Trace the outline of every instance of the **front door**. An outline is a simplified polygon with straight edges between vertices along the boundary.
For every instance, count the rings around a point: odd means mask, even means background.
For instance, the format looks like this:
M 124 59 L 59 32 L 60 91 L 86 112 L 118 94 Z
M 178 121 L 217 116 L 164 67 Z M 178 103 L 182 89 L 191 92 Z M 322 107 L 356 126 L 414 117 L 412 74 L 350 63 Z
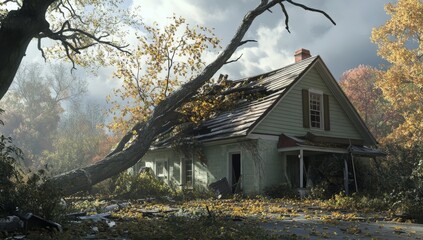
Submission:
M 240 188 L 241 168 L 241 154 L 239 153 L 232 153 L 231 155 L 230 153 L 229 166 L 229 175 L 230 179 L 229 180 L 232 187 L 232 192 L 234 193 L 241 189 Z

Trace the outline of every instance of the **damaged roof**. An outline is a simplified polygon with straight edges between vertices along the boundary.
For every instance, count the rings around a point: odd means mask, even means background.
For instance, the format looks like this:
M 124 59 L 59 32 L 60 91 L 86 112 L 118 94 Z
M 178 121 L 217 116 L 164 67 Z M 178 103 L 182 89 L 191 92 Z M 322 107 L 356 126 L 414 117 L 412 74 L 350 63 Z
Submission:
M 229 111 L 224 112 L 206 121 L 200 125 L 201 133 L 193 137 L 201 141 L 208 141 L 227 138 L 246 136 L 251 127 L 276 104 L 292 84 L 296 82 L 309 68 L 319 56 L 315 56 L 270 72 L 247 78 L 235 81 L 234 89 L 241 88 L 247 91 L 259 91 L 265 93 L 257 98 L 237 104 L 237 107 Z
M 236 107 L 228 111 L 225 111 L 203 122 L 195 131 L 194 138 L 199 141 L 203 142 L 238 137 L 246 136 L 249 130 L 253 127 L 255 122 L 259 121 L 278 101 L 284 94 L 313 64 L 320 56 L 315 56 L 270 72 L 251 77 L 233 81 L 233 87 L 230 89 L 234 91 L 253 92 L 259 92 L 259 94 L 249 100 L 244 99 L 240 103 L 236 103 Z M 163 147 L 169 143 L 166 141 L 155 142 L 155 147 Z

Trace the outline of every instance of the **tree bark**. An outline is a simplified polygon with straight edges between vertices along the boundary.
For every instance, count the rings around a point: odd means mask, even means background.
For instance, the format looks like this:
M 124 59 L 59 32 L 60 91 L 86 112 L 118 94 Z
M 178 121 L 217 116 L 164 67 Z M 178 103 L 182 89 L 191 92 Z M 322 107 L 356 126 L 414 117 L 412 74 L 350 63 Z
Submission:
M 0 55 L 0 100 L 5 94 L 11 85 L 29 44 L 32 39 L 44 30 L 49 28 L 49 23 L 46 21 L 45 16 L 47 9 L 55 0 L 33 0 L 31 1 L 23 1 L 22 6 L 19 10 L 10 11 L 1 22 L 0 35 L 0 46 L 1 50 Z

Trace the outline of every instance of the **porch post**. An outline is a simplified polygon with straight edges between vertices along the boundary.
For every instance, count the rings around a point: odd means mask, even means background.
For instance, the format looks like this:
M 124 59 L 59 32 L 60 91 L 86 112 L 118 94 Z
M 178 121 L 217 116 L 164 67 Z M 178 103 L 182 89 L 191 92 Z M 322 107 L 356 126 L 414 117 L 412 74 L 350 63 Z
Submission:
M 349 195 L 349 188 L 348 184 L 349 186 L 348 167 L 347 159 L 348 158 L 344 157 L 344 166 L 345 164 L 344 173 L 344 183 L 345 191 L 346 195 Z
M 303 153 L 303 149 L 300 149 L 300 154 L 299 158 L 300 162 L 300 188 L 304 188 L 304 182 L 303 178 L 304 172 L 304 164 Z
M 354 161 L 354 157 L 352 153 L 351 154 L 352 165 L 354 177 L 355 187 L 356 188 L 355 191 L 358 192 L 358 187 L 356 173 Z

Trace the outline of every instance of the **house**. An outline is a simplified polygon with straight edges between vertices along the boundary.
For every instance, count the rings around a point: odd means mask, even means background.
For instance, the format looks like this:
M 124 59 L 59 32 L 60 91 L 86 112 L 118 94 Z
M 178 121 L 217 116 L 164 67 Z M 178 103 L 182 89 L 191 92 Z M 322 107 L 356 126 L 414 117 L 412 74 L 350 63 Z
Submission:
M 344 184 L 347 191 L 352 182 L 351 175 L 355 176 L 354 157 L 374 157 L 383 154 L 376 149 L 377 141 L 372 135 L 359 115 L 339 86 L 320 56 L 312 57 L 307 49 L 300 49 L 295 52 L 295 63 L 273 71 L 233 82 L 233 90 L 260 92 L 257 97 L 237 103 L 232 109 L 221 113 L 202 123 L 192 138 L 201 145 L 201 154 L 196 154 L 197 151 L 181 152 L 159 142 L 142 158 L 140 166 L 151 167 L 157 176 L 170 184 L 187 188 L 206 188 L 209 184 L 225 177 L 232 186 L 237 186 L 246 194 L 261 193 L 267 187 L 285 183 L 294 188 L 303 189 L 314 184 L 317 180 L 313 178 L 313 163 L 326 161 L 330 159 L 341 162 Z

